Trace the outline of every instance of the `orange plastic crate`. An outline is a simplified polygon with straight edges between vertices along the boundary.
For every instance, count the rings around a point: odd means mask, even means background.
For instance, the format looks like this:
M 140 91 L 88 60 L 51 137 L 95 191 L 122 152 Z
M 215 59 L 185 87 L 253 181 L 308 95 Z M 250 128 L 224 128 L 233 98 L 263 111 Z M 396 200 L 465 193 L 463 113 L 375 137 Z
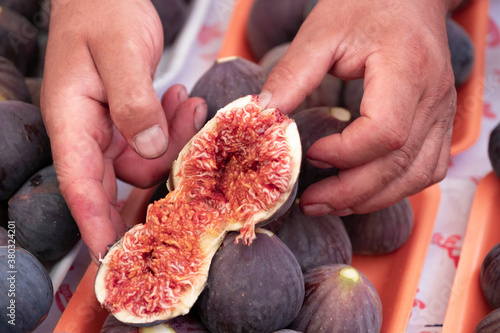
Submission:
M 500 209 L 498 202 L 500 195 L 500 179 L 492 172 L 480 181 L 474 198 L 458 265 L 443 326 L 442 333 L 471 333 L 482 318 L 493 310 L 488 304 L 481 291 L 479 273 L 484 258 L 491 248 L 500 242 L 500 230 L 499 223 Z

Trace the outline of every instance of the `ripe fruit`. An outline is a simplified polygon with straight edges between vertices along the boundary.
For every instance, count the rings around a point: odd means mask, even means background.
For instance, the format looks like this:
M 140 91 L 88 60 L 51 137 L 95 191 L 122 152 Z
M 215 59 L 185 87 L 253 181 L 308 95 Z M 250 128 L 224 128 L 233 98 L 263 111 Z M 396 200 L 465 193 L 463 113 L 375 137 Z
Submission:
M 16 239 L 21 246 L 29 251 L 41 261 L 54 261 L 60 259 L 70 251 L 80 238 L 79 229 L 60 191 L 55 170 L 53 165 L 49 165 L 36 173 L 25 182 L 9 201 L 9 219 L 16 222 Z
M 2 262 L 2 269 L 0 269 L 0 288 L 3 294 L 0 298 L 0 306 L 4 312 L 0 319 L 0 331 L 16 333 L 19 332 L 32 332 L 44 321 L 51 307 L 53 299 L 53 285 L 49 274 L 42 264 L 30 253 L 24 249 L 7 246 L 0 246 L 0 262 Z
M 299 178 L 298 195 L 300 196 L 307 187 L 314 183 L 326 178 L 338 174 L 338 168 L 319 168 L 311 165 L 307 160 L 307 152 L 312 145 L 318 140 L 329 135 L 342 132 L 351 122 L 351 113 L 346 109 L 338 107 L 317 107 L 295 113 L 292 116 L 296 123 L 299 131 L 302 148 L 302 158 L 301 169 Z
M 338 263 L 341 264 L 351 264 L 352 256 L 352 248 L 349 236 L 340 217 L 330 215 L 316 216 L 303 215 L 297 200 L 289 212 L 284 219 L 282 225 L 276 232 L 277 236 L 288 246 L 295 256 L 300 265 L 303 272 L 306 272 L 313 268 L 321 265 Z
M 240 229 L 240 235 L 235 239 L 250 245 L 255 238 L 254 227 L 281 215 L 293 202 L 300 165 L 300 140 L 295 123 L 276 109 L 261 110 L 257 95 L 243 97 L 229 104 L 218 112 L 191 140 L 183 149 L 172 166 L 168 186 L 170 191 L 166 197 L 149 205 L 145 223 L 133 227 L 111 248 L 101 262 L 95 281 L 95 291 L 98 301 L 120 321 L 136 325 L 153 325 L 188 312 L 205 286 L 212 257 L 228 232 Z
M 51 160 L 51 152 L 49 139 L 45 129 L 39 108 L 31 104 L 19 101 L 0 101 L 0 200 L 8 200 L 29 177 L 42 168 L 50 164 Z
M 494 246 L 487 254 L 483 260 L 480 271 L 480 279 L 481 287 L 483 294 L 489 305 L 493 308 L 500 308 L 500 243 Z
M 408 239 L 413 229 L 414 221 L 413 209 L 408 198 L 405 199 L 385 208 L 365 214 L 354 214 L 342 217 L 344 224 L 349 235 L 354 253 L 363 254 L 379 254 L 392 252 L 402 246 Z
M 207 102 L 207 120 L 211 119 L 217 111 L 231 102 L 246 95 L 259 94 L 268 74 L 257 64 L 249 60 L 235 56 L 217 59 L 212 65 L 198 80 L 193 87 L 190 93 L 190 97 L 201 97 Z
M 301 307 L 304 297 L 304 282 L 300 267 L 292 252 L 288 248 L 278 237 L 271 232 L 258 228 L 257 237 L 250 247 L 240 243 L 234 243 L 238 233 L 229 233 L 217 252 L 214 256 L 208 277 L 207 286 L 200 296 L 196 307 L 205 326 L 212 332 L 249 332 L 270 333 L 285 327 L 294 319 Z
M 377 292 L 369 280 L 360 272 L 350 265 L 332 264 L 314 268 L 304 275 L 306 297 L 303 305 L 298 315 L 288 327 L 304 333 L 330 332 L 332 333 L 355 332 L 377 333 L 381 331 L 382 317 L 382 305 Z

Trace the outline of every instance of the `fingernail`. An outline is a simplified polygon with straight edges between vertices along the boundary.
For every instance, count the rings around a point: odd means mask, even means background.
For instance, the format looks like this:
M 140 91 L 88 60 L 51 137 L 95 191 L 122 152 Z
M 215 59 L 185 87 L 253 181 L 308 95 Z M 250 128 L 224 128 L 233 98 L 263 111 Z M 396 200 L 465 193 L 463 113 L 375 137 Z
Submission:
M 348 208 L 346 209 L 335 211 L 330 212 L 331 215 L 339 216 L 345 216 L 349 215 L 354 214 L 354 211 L 351 209 Z
M 329 214 L 332 210 L 328 205 L 324 204 L 307 204 L 302 209 L 304 214 L 314 216 L 319 216 Z
M 166 151 L 168 144 L 168 139 L 167 139 L 159 125 L 156 125 L 138 134 L 134 138 L 134 143 L 136 151 L 144 158 L 155 158 L 161 155 Z
M 259 103 L 261 108 L 264 109 L 266 108 L 271 100 L 272 96 L 272 94 L 271 92 L 267 90 L 263 90 L 259 95 Z
M 203 103 L 196 106 L 194 116 L 194 125 L 196 129 L 196 130 L 200 130 L 203 126 L 205 123 L 207 115 L 207 103 Z
M 307 162 L 313 166 L 319 168 L 332 168 L 333 166 L 331 164 L 321 161 L 309 159 L 307 159 Z
M 182 87 L 178 93 L 178 99 L 179 103 L 181 103 L 188 99 L 188 93 L 185 87 L 183 85 Z

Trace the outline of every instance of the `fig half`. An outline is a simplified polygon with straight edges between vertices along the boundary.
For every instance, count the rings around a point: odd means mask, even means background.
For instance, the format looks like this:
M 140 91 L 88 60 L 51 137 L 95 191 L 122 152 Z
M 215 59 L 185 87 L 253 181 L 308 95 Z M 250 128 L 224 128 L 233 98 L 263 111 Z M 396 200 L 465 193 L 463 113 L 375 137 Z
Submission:
M 205 286 L 212 258 L 228 231 L 241 231 L 236 240 L 250 245 L 255 238 L 255 227 L 287 210 L 294 198 L 301 158 L 300 138 L 294 121 L 275 109 L 262 110 L 257 95 L 249 95 L 232 102 L 220 110 L 190 141 L 182 150 L 173 165 L 168 182 L 169 192 L 165 198 L 156 201 L 148 207 L 145 224 L 135 225 L 111 248 L 101 262 L 95 281 L 95 291 L 98 301 L 120 321 L 138 326 L 152 326 L 188 312 Z

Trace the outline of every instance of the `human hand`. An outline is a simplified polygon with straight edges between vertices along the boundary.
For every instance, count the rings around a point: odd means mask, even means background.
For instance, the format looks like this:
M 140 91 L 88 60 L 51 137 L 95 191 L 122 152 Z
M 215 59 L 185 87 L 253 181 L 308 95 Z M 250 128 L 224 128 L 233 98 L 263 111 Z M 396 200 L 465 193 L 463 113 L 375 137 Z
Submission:
M 149 1 L 131 0 L 113 0 L 59 1 L 52 1 L 52 8 L 45 68 L 41 97 L 42 114 L 51 142 L 53 158 L 61 191 L 79 227 L 83 240 L 88 247 L 94 260 L 105 253 L 108 245 L 113 243 L 127 229 L 116 207 L 117 177 L 138 187 L 152 186 L 166 175 L 172 162 L 184 145 L 204 123 L 206 115 L 206 105 L 201 98 L 189 98 L 186 89 L 180 85 L 171 86 L 160 101 L 152 85 L 153 74 L 163 51 L 161 24 L 154 8 Z
M 456 106 L 456 94 L 446 34 L 445 18 L 448 10 L 456 4 L 447 1 L 415 0 L 401 2 L 389 0 L 362 0 L 358 1 L 320 0 L 304 22 L 288 50 L 271 72 L 262 90 L 261 99 L 269 101 L 268 107 L 277 107 L 288 114 L 316 88 L 327 72 L 347 81 L 364 77 L 364 93 L 361 105 L 361 115 L 341 133 L 322 138 L 312 145 L 307 154 L 310 163 L 318 167 L 336 167 L 341 169 L 338 174 L 309 186 L 301 196 L 300 203 L 304 213 L 312 215 L 364 213 L 386 207 L 445 178 L 449 160 L 453 122 Z

